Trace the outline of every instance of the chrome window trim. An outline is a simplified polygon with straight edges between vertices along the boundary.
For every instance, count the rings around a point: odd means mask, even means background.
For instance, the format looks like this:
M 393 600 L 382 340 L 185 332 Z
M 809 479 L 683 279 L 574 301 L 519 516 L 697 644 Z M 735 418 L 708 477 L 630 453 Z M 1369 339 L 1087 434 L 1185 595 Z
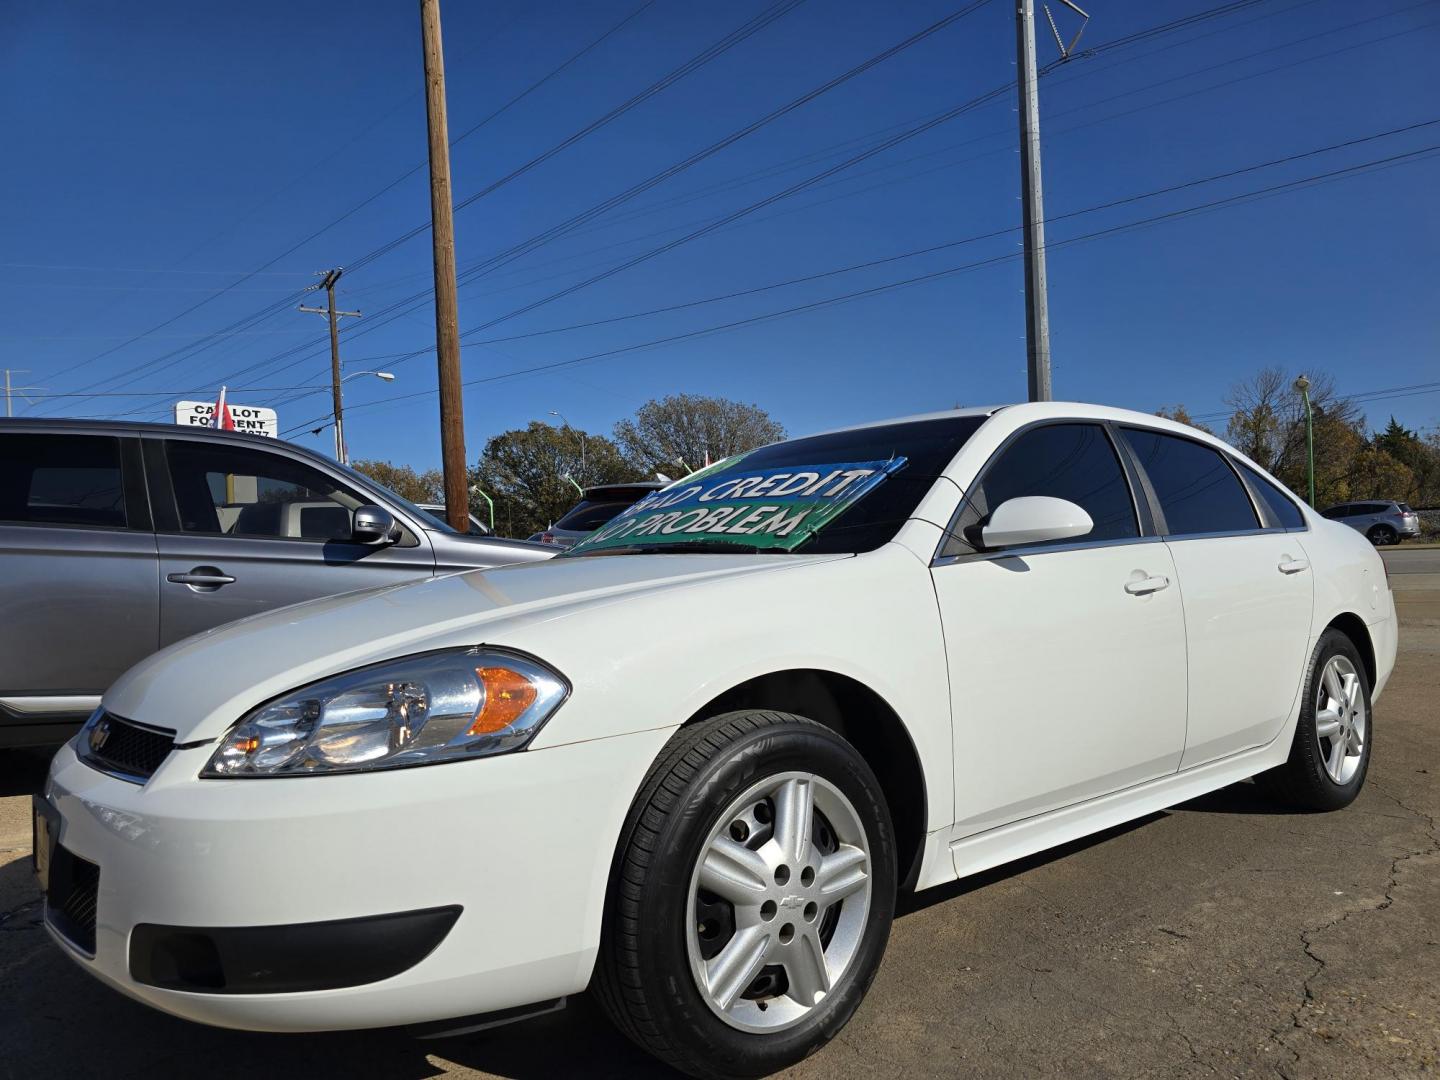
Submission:
M 932 568 L 963 563 L 998 560 L 1004 558 L 1023 558 L 1029 556 L 1083 550 L 1161 543 L 1165 540 L 1159 536 L 1152 535 L 1099 541 L 1074 541 L 1015 546 L 989 551 L 983 551 L 947 556 L 937 556 L 931 563 Z

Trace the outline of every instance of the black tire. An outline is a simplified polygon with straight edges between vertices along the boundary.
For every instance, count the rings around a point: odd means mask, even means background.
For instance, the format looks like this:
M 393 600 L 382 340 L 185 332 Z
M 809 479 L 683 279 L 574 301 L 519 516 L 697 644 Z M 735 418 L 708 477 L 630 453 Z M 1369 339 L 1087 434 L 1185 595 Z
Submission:
M 1271 795 L 1294 809 L 1310 812 L 1338 810 L 1350 804 L 1362 789 L 1373 750 L 1375 729 L 1369 680 L 1363 659 L 1356 644 L 1341 631 L 1331 628 L 1322 634 L 1312 655 L 1304 684 L 1302 708 L 1288 759 L 1284 764 L 1256 777 L 1256 782 Z M 1355 773 L 1346 784 L 1338 783 L 1327 773 L 1316 728 L 1316 714 L 1322 674 L 1327 663 L 1337 654 L 1347 658 L 1357 674 L 1366 717 L 1364 746 Z
M 637 1044 L 679 1070 L 703 1078 L 763 1076 L 801 1060 L 834 1037 L 854 1013 L 878 970 L 893 919 L 896 883 L 896 852 L 890 813 L 877 779 L 853 747 L 834 731 L 803 717 L 766 710 L 727 713 L 680 729 L 663 750 L 638 793 L 621 834 L 609 888 L 595 986 L 599 1001 L 618 1028 Z M 813 773 L 839 788 L 860 816 L 870 850 L 871 902 L 857 952 L 831 991 L 796 1026 L 758 1035 L 731 1027 L 711 1010 L 691 973 L 687 943 L 690 878 L 707 838 L 723 812 L 753 784 L 792 770 Z
M 1399 543 L 1399 537 L 1397 532 L 1389 526 L 1383 525 L 1375 525 L 1370 528 L 1366 535 L 1373 545 L 1377 547 L 1393 545 Z

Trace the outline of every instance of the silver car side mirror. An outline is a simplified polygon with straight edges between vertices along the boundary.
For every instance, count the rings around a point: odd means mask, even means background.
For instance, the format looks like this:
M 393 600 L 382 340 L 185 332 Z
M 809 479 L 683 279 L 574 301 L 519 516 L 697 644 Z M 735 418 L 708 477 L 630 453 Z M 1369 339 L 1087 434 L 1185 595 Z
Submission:
M 352 538 L 355 542 L 370 544 L 388 543 L 396 539 L 398 534 L 398 528 L 392 514 L 382 507 L 374 505 L 362 505 L 353 511 Z
M 982 543 L 987 550 L 1018 545 L 1067 540 L 1090 534 L 1094 522 L 1084 509 L 1070 501 L 1048 496 L 1024 496 L 1006 500 L 991 514 L 988 522 L 981 531 Z

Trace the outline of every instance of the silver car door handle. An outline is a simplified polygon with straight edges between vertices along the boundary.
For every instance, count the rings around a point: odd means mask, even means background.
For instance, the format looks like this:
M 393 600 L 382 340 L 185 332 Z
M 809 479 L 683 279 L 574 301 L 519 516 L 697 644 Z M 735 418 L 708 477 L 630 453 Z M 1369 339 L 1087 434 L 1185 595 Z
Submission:
M 1157 575 L 1127 582 L 1125 586 L 1125 591 L 1133 595 L 1147 595 L 1167 588 L 1170 583 L 1168 576 Z
M 1291 559 L 1287 558 L 1278 563 L 1278 568 L 1281 573 L 1289 575 L 1307 570 L 1310 567 L 1308 561 L 1303 559 Z
M 183 573 L 172 573 L 167 575 L 167 581 L 178 584 L 202 587 L 217 587 L 232 583 L 237 579 L 228 575 L 213 567 L 196 567 L 189 572 Z

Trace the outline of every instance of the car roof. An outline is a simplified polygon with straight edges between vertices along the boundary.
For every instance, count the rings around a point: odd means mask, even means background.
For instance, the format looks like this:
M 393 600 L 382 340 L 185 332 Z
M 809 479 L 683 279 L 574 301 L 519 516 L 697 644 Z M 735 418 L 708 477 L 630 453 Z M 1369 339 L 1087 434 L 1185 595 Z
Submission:
M 826 435 L 889 425 L 968 417 L 991 417 L 1003 411 L 1014 416 L 1017 423 L 1022 424 L 1033 420 L 1074 418 L 1079 419 L 1107 420 L 1122 423 L 1140 424 L 1157 429 L 1171 431 L 1233 451 L 1230 447 L 1221 440 L 1195 427 L 1151 413 L 1091 403 L 1068 401 L 1046 401 L 959 408 L 897 417 L 837 428 L 815 433 Z
M 634 482 L 621 482 L 589 486 L 584 491 L 583 498 L 590 499 L 594 497 L 640 490 L 647 491 L 658 490 L 667 486 L 668 482 L 654 481 L 636 481 Z
M 0 418 L 0 432 L 66 433 L 70 434 L 180 436 L 253 447 L 257 440 L 267 444 L 278 445 L 328 465 L 334 465 L 334 460 L 307 447 L 282 439 L 274 439 L 246 432 L 221 430 L 190 425 L 150 422 L 40 417 Z

